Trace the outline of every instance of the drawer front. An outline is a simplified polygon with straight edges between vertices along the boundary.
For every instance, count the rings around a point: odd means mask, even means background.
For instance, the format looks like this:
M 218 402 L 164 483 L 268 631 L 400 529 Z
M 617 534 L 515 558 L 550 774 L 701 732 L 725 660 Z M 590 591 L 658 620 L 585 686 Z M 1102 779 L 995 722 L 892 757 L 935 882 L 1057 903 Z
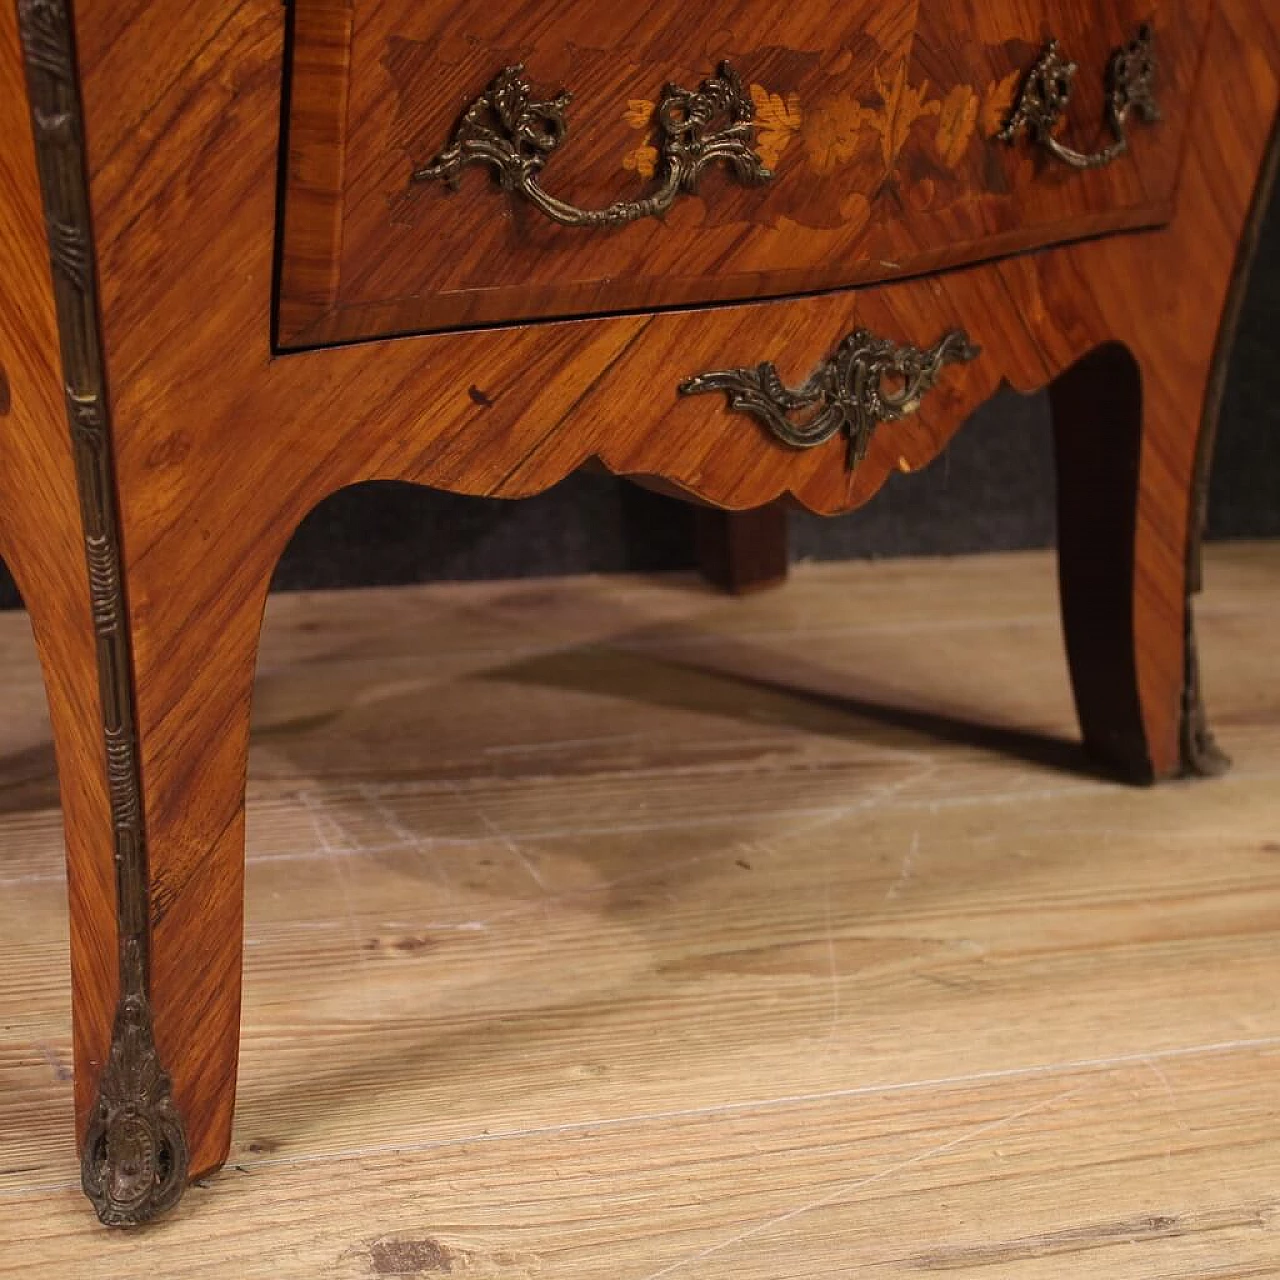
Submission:
M 643 0 L 628 6 L 581 0 L 295 0 L 277 339 L 282 348 L 469 326 L 786 295 L 918 273 L 1087 235 L 1161 224 L 1169 217 L 1210 0 L 859 0 L 838 4 L 769 0 Z M 1110 70 L 1112 56 L 1149 23 L 1155 67 L 1148 103 L 1141 56 Z M 1032 118 L 1063 87 L 1070 91 L 1053 121 Z M 1057 40 L 1058 61 L 1043 62 L 1049 40 Z

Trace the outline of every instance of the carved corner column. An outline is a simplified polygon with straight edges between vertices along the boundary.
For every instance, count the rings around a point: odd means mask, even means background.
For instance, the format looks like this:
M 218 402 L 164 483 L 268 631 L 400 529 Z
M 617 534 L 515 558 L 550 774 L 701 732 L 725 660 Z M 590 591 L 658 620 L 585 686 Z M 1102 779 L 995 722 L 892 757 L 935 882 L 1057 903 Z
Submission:
M 106 1225 L 129 1226 L 145 1222 L 175 1204 L 185 1188 L 188 1160 L 183 1126 L 155 1048 L 149 994 L 150 903 L 147 854 L 133 702 L 133 682 L 107 394 L 99 326 L 97 281 L 72 23 L 67 0 L 17 0 L 36 154 L 45 211 L 69 425 L 73 445 L 94 625 L 114 842 L 119 978 L 119 999 L 108 1061 L 102 1069 L 81 1155 L 82 1185 Z

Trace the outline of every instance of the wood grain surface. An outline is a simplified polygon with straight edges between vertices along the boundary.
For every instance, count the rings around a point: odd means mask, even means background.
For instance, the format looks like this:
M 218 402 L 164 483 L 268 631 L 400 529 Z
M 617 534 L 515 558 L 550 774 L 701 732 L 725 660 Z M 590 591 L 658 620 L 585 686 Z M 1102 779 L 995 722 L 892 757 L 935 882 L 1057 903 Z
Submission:
M 1209 0 L 1018 0 L 994 5 L 987 0 L 864 0 L 840 4 L 782 4 L 775 0 L 647 0 L 639 5 L 602 7 L 593 0 L 495 5 L 489 0 L 297 0 L 290 60 L 290 108 L 279 321 L 280 341 L 290 347 L 484 323 L 771 296 L 910 275 L 1060 240 L 1161 223 L 1169 217 L 1188 122 L 1192 115 Z M 695 88 L 726 59 L 738 70 L 756 113 L 756 150 L 776 177 L 764 186 L 745 186 L 723 171 L 706 173 L 695 196 L 681 196 L 667 215 L 605 230 L 562 227 L 499 187 L 484 165 L 466 173 L 452 194 L 441 182 L 411 186 L 408 176 L 444 150 L 459 117 L 506 65 L 523 64 L 538 101 L 570 88 L 569 136 L 545 167 L 541 185 L 581 207 L 598 208 L 651 191 L 662 138 L 652 116 L 664 84 Z M 1079 66 L 1062 137 L 1088 151 L 1105 144 L 1104 89 L 1109 57 L 1146 22 L 1155 26 L 1163 120 L 1153 128 L 1131 118 L 1132 151 L 1113 165 L 1084 174 L 1051 164 L 1025 139 L 1013 147 L 997 141 L 1023 77 L 1052 36 Z
M 1209 704 L 1238 765 L 1220 784 L 1134 791 L 1093 775 L 1077 744 L 1049 554 L 797 568 L 787 588 L 736 602 L 711 594 L 689 576 L 520 582 L 272 598 L 264 633 L 250 755 L 244 1067 L 229 1165 L 150 1231 L 104 1237 L 79 1197 L 70 1131 L 70 1041 L 59 823 L 35 660 L 22 616 L 0 617 L 0 937 L 0 1276 L 298 1278 L 470 1275 L 495 1280 L 815 1280 L 849 1276 L 1043 1280 L 1260 1280 L 1280 1268 L 1277 1215 L 1280 1013 L 1274 994 L 1280 908 L 1280 692 L 1274 658 L 1280 547 L 1211 546 L 1201 615 Z

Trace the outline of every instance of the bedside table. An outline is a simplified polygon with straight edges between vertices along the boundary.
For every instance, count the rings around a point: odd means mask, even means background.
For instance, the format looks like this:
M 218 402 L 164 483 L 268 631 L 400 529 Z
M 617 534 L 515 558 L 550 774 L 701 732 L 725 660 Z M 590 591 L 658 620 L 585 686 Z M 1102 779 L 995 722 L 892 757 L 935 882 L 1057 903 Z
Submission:
M 1201 713 L 1191 612 L 1208 460 L 1241 285 L 1276 152 L 1272 139 L 1280 82 L 1280 12 L 1264 0 L 933 0 L 844 4 L 652 0 L 630 7 L 506 0 L 237 0 L 220 6 L 19 0 L 0 17 L 0 221 L 0 549 L 23 591 L 45 669 L 67 829 L 77 1110 L 84 1186 L 104 1223 L 128 1226 L 156 1216 L 227 1155 L 234 1098 L 241 965 L 245 773 L 258 629 L 274 564 L 302 517 L 339 487 L 386 478 L 511 499 L 542 490 L 587 461 L 722 509 L 749 511 L 786 497 L 822 514 L 848 511 L 873 497 L 891 471 L 922 468 L 998 387 L 1051 388 L 1056 427 L 1063 619 L 1085 744 L 1121 776 L 1140 782 L 1223 767 Z

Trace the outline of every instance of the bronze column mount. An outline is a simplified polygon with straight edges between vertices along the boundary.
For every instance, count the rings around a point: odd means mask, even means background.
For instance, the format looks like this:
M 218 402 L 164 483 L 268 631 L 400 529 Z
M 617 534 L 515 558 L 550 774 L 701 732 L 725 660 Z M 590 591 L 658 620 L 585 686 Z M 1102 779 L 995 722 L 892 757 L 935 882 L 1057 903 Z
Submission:
M 17 0 L 36 154 L 46 219 L 68 417 L 73 447 L 97 648 L 106 765 L 115 848 L 119 982 L 119 999 L 108 1062 L 102 1070 L 81 1157 L 82 1186 L 105 1225 L 130 1226 L 145 1222 L 177 1203 L 185 1187 L 188 1162 L 183 1126 L 154 1043 L 149 995 L 150 916 L 145 832 L 133 704 L 133 684 L 106 385 L 99 322 L 98 291 L 72 23 L 66 0 Z

